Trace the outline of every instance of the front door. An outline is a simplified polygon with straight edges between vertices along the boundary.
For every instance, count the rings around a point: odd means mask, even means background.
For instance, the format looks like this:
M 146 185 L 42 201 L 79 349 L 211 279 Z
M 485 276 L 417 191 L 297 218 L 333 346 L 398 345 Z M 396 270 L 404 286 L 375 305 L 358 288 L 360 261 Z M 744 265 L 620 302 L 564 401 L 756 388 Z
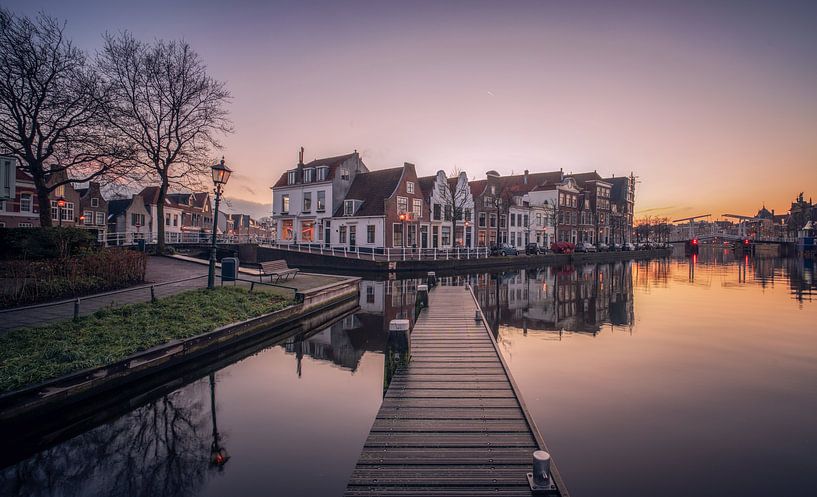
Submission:
M 354 249 L 356 245 L 356 226 L 354 225 L 350 225 L 349 228 L 349 247 L 350 249 Z
M 425 226 L 421 226 L 420 230 L 421 236 L 421 247 L 424 248 L 428 248 L 428 225 L 423 225 Z
M 324 243 L 326 247 L 329 247 L 331 243 L 331 228 L 330 221 L 325 221 L 324 224 Z
M 438 247 L 439 233 L 439 226 L 433 226 L 432 229 L 432 245 L 433 249 Z

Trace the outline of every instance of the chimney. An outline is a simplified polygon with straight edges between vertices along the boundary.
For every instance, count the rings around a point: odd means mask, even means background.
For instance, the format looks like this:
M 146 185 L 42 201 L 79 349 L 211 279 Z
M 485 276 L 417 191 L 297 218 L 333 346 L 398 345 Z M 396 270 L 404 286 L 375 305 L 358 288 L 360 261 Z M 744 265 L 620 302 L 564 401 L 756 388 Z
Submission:
M 299 154 L 299 165 L 303 165 L 304 147 L 300 147 Z
M 528 176 L 529 172 L 526 168 L 524 171 L 524 178 L 523 180 L 525 185 L 529 184 L 528 183 Z

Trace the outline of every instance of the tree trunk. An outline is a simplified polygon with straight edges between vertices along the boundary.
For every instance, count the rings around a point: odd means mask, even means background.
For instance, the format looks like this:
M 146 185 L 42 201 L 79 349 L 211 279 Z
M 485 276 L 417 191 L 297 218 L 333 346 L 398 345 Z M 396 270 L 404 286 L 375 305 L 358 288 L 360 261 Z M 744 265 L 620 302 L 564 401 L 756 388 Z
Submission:
M 40 226 L 45 227 L 49 227 L 53 226 L 53 223 L 51 215 L 51 201 L 49 197 L 50 191 L 43 178 L 42 178 L 34 174 L 33 178 L 37 195 L 37 199 L 39 210 Z
M 157 201 L 157 253 L 163 254 L 165 250 L 165 233 L 164 204 L 168 188 L 168 181 L 166 178 L 162 178 L 162 183 L 159 190 L 159 195 Z

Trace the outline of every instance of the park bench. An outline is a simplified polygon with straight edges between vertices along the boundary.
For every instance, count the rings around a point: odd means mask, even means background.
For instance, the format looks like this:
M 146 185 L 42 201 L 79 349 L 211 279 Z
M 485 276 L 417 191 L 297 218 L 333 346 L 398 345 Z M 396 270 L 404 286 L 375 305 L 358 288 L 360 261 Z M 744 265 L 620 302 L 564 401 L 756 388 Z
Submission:
M 264 276 L 269 276 L 272 282 L 272 277 L 276 277 L 276 282 L 280 281 L 281 278 L 289 279 L 290 275 L 293 279 L 298 273 L 300 269 L 294 268 L 289 268 L 285 260 L 277 260 L 273 261 L 263 262 L 260 265 L 260 274 L 259 272 L 260 281 L 263 281 Z

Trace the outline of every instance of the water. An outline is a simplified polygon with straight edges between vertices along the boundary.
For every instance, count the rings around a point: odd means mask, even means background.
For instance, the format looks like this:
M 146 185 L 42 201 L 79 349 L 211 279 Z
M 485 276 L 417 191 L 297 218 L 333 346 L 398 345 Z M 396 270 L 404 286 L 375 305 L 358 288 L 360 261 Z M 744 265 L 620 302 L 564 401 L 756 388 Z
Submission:
M 447 285 L 471 281 L 527 404 L 574 496 L 770 495 L 813 495 L 817 480 L 817 301 L 817 282 L 814 263 L 788 259 L 753 260 L 711 250 L 696 258 L 580 266 L 442 278 Z M 284 340 L 224 368 L 169 393 L 144 403 L 126 414 L 95 427 L 0 470 L 0 494 L 36 496 L 167 495 L 213 496 L 234 495 L 341 495 L 381 402 L 384 385 L 385 331 L 388 320 L 410 314 L 416 280 L 362 282 L 360 311 L 322 330 Z M 223 465 L 211 462 L 218 456 L 227 458 Z M 217 435 L 213 434 L 214 406 Z

